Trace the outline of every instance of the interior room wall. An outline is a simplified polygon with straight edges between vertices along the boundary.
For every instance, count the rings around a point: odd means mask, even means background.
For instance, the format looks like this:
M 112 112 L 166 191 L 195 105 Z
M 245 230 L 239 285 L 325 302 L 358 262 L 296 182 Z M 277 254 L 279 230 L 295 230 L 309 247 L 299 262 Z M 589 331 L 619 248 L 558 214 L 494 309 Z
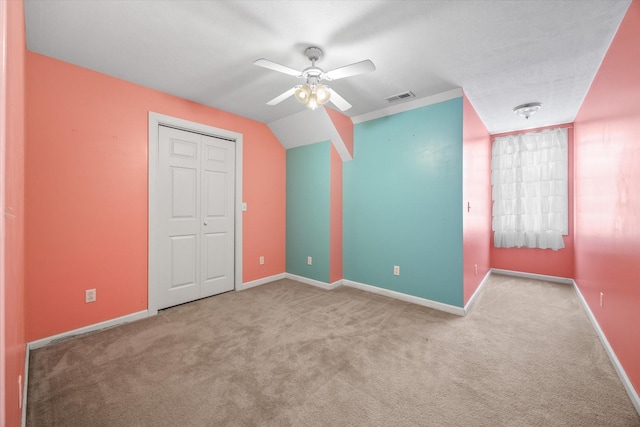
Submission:
M 463 305 L 463 280 L 462 265 L 463 253 L 462 184 L 462 127 L 463 106 L 462 97 L 357 124 L 354 137 L 354 160 L 344 163 L 344 279 L 460 307 Z M 400 266 L 400 276 L 393 276 L 394 266 Z
M 289 149 L 286 153 L 286 209 L 287 216 L 286 233 L 286 272 L 325 283 L 330 281 L 331 243 L 331 155 L 332 145 L 330 141 L 326 141 Z M 312 257 L 312 264 L 308 265 L 307 258 Z
M 617 32 L 575 120 L 575 281 L 636 391 L 640 395 L 640 334 L 637 329 L 640 324 L 640 166 L 640 50 L 637 45 L 640 38 L 640 1 L 632 2 Z
M 247 125 L 237 127 L 244 133 L 243 144 L 243 197 L 249 208 L 243 213 L 243 283 L 283 273 L 286 265 L 286 152 L 267 126 L 248 121 Z M 265 263 L 260 266 L 259 261 L 261 256 L 265 256 Z
M 354 129 L 354 125 L 351 118 L 331 108 L 325 108 L 326 111 L 333 125 L 338 133 L 351 157 L 353 159 Z
M 24 194 L 25 106 L 25 53 L 26 47 L 23 3 L 19 1 L 3 1 L 0 5 L 1 68 L 0 113 L 0 157 L 3 164 L 1 170 L 3 229 L 0 254 L 3 258 L 0 283 L 0 379 L 0 425 L 13 426 L 20 426 L 21 414 L 20 402 L 22 393 L 20 385 L 24 385 L 24 374 L 26 343 L 25 318 L 26 314 L 25 293 L 24 229 L 25 223 Z
M 225 129 L 243 134 L 243 197 L 249 208 L 243 215 L 243 282 L 285 273 L 285 150 L 266 125 L 34 53 L 26 52 L 27 106 L 26 200 L 26 237 L 27 339 L 31 341 L 147 309 L 147 236 L 148 115 L 150 111 Z M 97 288 L 97 301 L 89 305 L 84 303 L 84 289 Z M 265 256 L 265 265 L 259 266 L 259 256 Z
M 329 283 L 335 283 L 343 278 L 343 162 L 338 152 L 333 144 L 331 144 L 330 163 L 331 168 L 330 173 L 330 272 Z
M 563 236 L 565 247 L 556 251 L 549 249 L 527 248 L 496 248 L 493 244 L 493 231 L 490 237 L 490 262 L 492 268 L 567 278 L 574 278 L 574 259 L 575 255 L 574 242 L 575 238 L 574 225 L 574 130 L 571 124 L 531 129 L 524 131 L 514 132 L 492 135 L 491 144 L 495 137 L 504 136 L 520 133 L 533 132 L 551 128 L 568 127 L 568 198 L 569 202 L 568 211 L 568 235 Z M 491 157 L 491 151 L 489 151 L 489 160 Z M 491 192 L 488 199 L 491 200 Z
M 465 94 L 463 98 L 463 202 L 462 206 L 463 216 L 463 265 L 464 287 L 464 305 L 468 302 L 490 269 L 490 254 L 489 247 L 491 236 L 491 195 L 490 174 L 491 142 L 489 133 Z

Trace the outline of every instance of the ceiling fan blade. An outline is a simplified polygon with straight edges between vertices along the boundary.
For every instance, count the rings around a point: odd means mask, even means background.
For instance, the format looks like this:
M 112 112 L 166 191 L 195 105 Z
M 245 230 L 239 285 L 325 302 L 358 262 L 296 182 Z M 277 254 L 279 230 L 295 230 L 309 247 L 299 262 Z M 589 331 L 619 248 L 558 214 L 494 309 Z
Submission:
M 301 77 L 302 73 L 299 71 L 283 65 L 274 62 L 263 58 L 254 61 L 254 64 L 259 66 L 265 68 L 276 71 L 296 77 Z
M 283 101 L 294 94 L 297 87 L 293 87 L 280 95 L 271 100 L 267 102 L 267 105 L 272 105 L 270 106 L 276 105 Z
M 352 105 L 343 98 L 332 89 L 326 86 L 324 87 L 329 91 L 331 95 L 329 99 L 329 101 L 342 111 L 346 111 L 352 107 Z
M 329 71 L 325 75 L 328 80 L 335 80 L 356 75 L 372 71 L 374 71 L 376 68 L 372 61 L 368 60 L 365 60 Z

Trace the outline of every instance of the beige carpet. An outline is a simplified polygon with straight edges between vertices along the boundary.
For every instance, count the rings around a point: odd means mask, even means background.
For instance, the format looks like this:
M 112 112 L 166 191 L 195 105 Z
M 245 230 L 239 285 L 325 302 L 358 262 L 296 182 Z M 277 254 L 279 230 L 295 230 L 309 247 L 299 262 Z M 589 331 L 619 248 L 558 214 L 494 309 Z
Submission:
M 157 316 L 31 351 L 27 420 L 28 426 L 640 426 L 639 418 L 571 286 L 493 275 L 467 317 L 460 317 L 346 287 L 326 291 L 285 279 L 241 292 L 232 292 L 163 311 Z

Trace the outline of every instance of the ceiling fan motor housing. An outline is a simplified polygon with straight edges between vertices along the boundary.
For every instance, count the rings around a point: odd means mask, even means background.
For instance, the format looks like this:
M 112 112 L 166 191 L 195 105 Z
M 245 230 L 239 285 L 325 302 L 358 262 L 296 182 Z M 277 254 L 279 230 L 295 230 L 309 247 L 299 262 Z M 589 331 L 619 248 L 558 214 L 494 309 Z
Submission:
M 315 66 L 315 62 L 319 60 L 323 55 L 323 53 L 321 49 L 317 47 L 308 47 L 305 51 L 305 55 L 313 64 L 309 67 L 308 67 L 302 71 L 302 75 L 306 80 L 307 84 L 318 84 L 320 80 L 325 79 L 323 70 Z
M 311 46 L 307 48 L 304 53 L 310 61 L 314 62 L 317 61 L 322 58 L 323 54 L 323 52 L 320 48 Z

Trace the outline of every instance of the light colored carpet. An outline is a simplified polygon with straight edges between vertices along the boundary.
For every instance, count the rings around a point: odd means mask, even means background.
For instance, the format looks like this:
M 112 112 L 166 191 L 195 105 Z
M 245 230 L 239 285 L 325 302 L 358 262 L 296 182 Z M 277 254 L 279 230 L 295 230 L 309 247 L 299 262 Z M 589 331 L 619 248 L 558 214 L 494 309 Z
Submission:
M 326 291 L 285 279 L 241 292 L 232 292 L 163 311 L 157 316 L 52 345 L 31 352 L 29 379 L 27 422 L 29 426 L 488 426 L 640 426 L 639 418 L 571 286 L 493 275 L 467 316 L 460 317 L 346 287 Z

